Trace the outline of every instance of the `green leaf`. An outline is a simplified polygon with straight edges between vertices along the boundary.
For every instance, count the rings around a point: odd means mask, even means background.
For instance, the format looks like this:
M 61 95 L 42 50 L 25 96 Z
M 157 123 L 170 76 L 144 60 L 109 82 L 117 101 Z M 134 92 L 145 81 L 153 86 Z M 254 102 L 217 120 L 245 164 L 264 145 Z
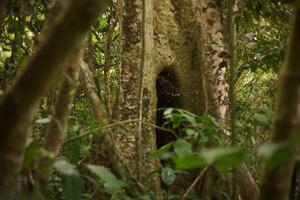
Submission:
M 197 136 L 198 134 L 199 133 L 192 129 L 186 129 L 185 131 L 188 136 Z
M 195 117 L 194 116 L 190 114 L 185 112 L 181 112 L 182 115 L 186 120 L 187 121 L 194 127 L 197 127 L 198 125 L 198 124 Z
M 221 148 L 217 148 L 203 151 L 201 154 L 209 165 L 213 165 L 221 172 L 225 172 L 236 166 L 241 163 L 247 158 L 248 154 L 248 152 L 243 148 L 227 147 L 223 147 Z
M 266 115 L 259 113 L 255 113 L 257 114 L 254 114 L 253 118 L 258 122 L 262 124 L 263 125 L 270 125 L 270 122 Z
M 291 157 L 291 153 L 289 147 L 288 149 L 288 145 L 284 143 L 279 143 L 275 144 L 268 144 L 262 145 L 258 148 L 257 153 L 258 155 L 263 157 L 265 161 L 267 166 L 269 166 L 273 167 L 283 162 Z
M 180 157 L 186 155 L 192 154 L 192 145 L 190 143 L 183 139 L 178 139 L 174 144 L 174 150 L 177 156 Z
M 175 180 L 176 176 L 174 170 L 168 167 L 167 167 L 163 169 L 161 175 L 163 182 L 167 185 L 171 185 Z
M 112 195 L 119 191 L 127 185 L 122 181 L 118 180 L 114 174 L 108 169 L 102 166 L 92 165 L 87 165 L 87 167 L 90 171 L 104 182 L 104 188 L 105 188 L 107 193 L 112 194 Z
M 99 25 L 102 29 L 106 27 L 107 25 L 107 18 L 105 17 L 100 17 L 99 24 Z
M 51 119 L 49 118 L 43 118 L 41 119 L 37 119 L 35 122 L 35 123 L 40 124 L 45 124 L 50 123 Z
M 164 116 L 171 115 L 174 109 L 172 108 L 168 108 L 166 109 L 165 109 L 163 114 Z
M 204 158 L 198 155 L 190 154 L 189 155 L 185 155 L 177 158 L 174 160 L 176 167 L 176 169 L 193 169 L 201 167 L 207 164 Z
M 167 123 L 171 123 L 172 124 L 172 128 L 174 129 L 179 127 L 184 120 L 183 117 L 182 113 L 177 110 L 179 109 L 169 108 L 164 111 L 164 117 L 167 121 Z
M 64 200 L 80 200 L 81 188 L 81 180 L 80 176 L 64 176 L 63 179 L 63 186 L 64 196 Z
M 160 157 L 167 152 L 168 152 L 168 150 L 172 147 L 175 142 L 173 142 L 175 141 L 171 142 L 163 146 L 159 149 L 153 152 L 151 155 L 152 158 Z
M 24 169 L 31 165 L 35 159 L 36 159 L 39 153 L 40 148 L 39 145 L 33 142 L 31 143 L 27 146 L 25 151 L 24 156 L 22 167 Z
M 67 158 L 73 162 L 75 162 L 79 160 L 80 156 L 81 145 L 81 141 L 79 140 L 74 140 L 72 141 L 67 143 L 63 146 L 64 152 Z
M 234 120 L 234 124 L 235 126 L 240 128 L 244 128 L 244 127 L 240 120 Z
M 172 128 L 175 129 L 179 127 L 183 121 L 182 115 L 178 113 L 173 113 L 169 119 L 172 125 Z
M 80 200 L 81 186 L 81 179 L 79 174 L 75 167 L 71 164 L 66 161 L 62 160 L 58 160 L 60 161 L 56 161 L 54 164 L 55 169 L 63 175 L 63 186 L 64 196 L 64 200 Z
M 71 164 L 64 160 L 59 160 L 54 163 L 54 166 L 56 170 L 64 175 L 69 176 L 78 176 L 79 174 L 75 167 Z

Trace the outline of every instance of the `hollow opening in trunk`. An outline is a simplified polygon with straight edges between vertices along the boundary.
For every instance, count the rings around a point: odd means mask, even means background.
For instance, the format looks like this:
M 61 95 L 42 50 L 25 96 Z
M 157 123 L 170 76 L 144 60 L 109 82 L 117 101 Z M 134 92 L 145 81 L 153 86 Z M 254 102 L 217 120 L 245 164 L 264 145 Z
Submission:
M 179 103 L 179 98 L 178 83 L 175 76 L 174 72 L 168 69 L 163 70 L 158 76 L 156 81 L 157 101 L 157 102 L 156 125 L 161 127 L 165 125 L 166 120 L 164 118 L 163 113 L 166 107 L 167 108 L 177 108 L 180 106 Z M 156 129 L 156 140 L 157 148 L 159 148 L 163 146 L 176 139 L 176 137 L 171 133 L 167 131 Z M 165 128 L 169 128 L 171 127 L 167 127 Z

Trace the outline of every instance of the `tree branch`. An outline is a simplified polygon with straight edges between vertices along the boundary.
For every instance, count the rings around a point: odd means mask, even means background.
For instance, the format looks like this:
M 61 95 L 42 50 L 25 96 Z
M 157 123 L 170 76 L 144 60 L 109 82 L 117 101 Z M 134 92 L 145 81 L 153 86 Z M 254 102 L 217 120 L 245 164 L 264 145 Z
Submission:
M 45 36 L 45 40 L 38 49 L 36 53 L 27 63 L 23 72 L 7 94 L 2 100 L 0 106 L 0 126 L 1 130 L 0 157 L 1 162 L 0 167 L 0 199 L 10 199 L 20 170 L 27 136 L 24 131 L 31 123 L 31 119 L 27 117 L 36 113 L 38 103 L 44 90 L 47 86 L 52 78 L 57 74 L 60 66 L 70 54 L 71 50 L 79 46 L 83 40 L 90 26 L 98 15 L 100 11 L 104 11 L 108 0 L 103 1 L 93 0 L 73 0 L 60 18 L 56 22 L 51 30 Z

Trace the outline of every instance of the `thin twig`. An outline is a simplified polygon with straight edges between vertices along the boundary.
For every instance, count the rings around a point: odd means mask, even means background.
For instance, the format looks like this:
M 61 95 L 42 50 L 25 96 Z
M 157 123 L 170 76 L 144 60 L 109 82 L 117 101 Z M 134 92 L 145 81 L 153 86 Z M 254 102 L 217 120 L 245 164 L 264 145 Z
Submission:
M 139 119 L 129 119 L 131 120 L 127 120 L 113 123 L 102 127 L 95 130 L 96 131 L 102 131 L 104 130 L 113 128 L 113 127 L 127 124 L 142 121 Z M 178 137 L 178 135 L 171 129 L 166 128 L 158 126 L 154 124 L 144 121 L 141 122 L 144 124 L 153 127 L 160 130 L 172 133 L 177 139 Z M 83 134 L 82 134 L 72 137 L 68 139 L 63 142 L 64 145 L 68 143 L 81 138 L 84 137 L 94 134 L 94 132 L 88 132 Z
M 121 125 L 130 123 L 137 122 L 140 120 L 138 119 L 129 119 L 131 120 L 127 120 L 114 123 L 104 126 L 98 129 L 96 129 L 96 131 L 100 131 L 112 128 L 113 127 Z M 75 136 L 70 138 L 63 142 L 65 143 L 62 144 L 66 144 L 74 140 L 90 135 L 94 134 L 93 132 L 89 132 L 87 133 Z
M 156 129 L 172 133 L 176 138 L 180 137 L 175 133 L 176 132 L 171 129 L 166 128 L 159 126 L 158 126 L 155 124 L 150 123 L 145 121 L 142 121 L 143 124 L 156 128 Z
M 195 186 L 203 176 L 206 171 L 207 171 L 208 167 L 209 166 L 205 166 L 204 168 L 200 170 L 199 174 L 193 182 L 189 187 L 184 194 L 183 193 L 182 200 L 184 200 L 186 198 Z

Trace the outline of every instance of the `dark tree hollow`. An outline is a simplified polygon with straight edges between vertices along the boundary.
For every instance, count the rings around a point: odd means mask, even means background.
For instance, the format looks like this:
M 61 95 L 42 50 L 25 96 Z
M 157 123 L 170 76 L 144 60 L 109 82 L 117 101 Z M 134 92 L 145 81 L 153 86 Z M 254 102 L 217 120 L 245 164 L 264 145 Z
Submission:
M 156 125 L 161 127 L 172 128 L 168 125 L 166 125 L 166 120 L 163 115 L 165 108 L 178 108 L 180 107 L 179 98 L 178 86 L 178 82 L 174 73 L 174 72 L 169 69 L 164 69 L 158 76 L 156 80 L 157 103 L 156 121 Z M 158 129 L 156 129 L 156 140 L 157 148 L 159 148 L 163 146 L 176 139 L 175 135 L 174 135 L 170 132 L 165 131 Z

